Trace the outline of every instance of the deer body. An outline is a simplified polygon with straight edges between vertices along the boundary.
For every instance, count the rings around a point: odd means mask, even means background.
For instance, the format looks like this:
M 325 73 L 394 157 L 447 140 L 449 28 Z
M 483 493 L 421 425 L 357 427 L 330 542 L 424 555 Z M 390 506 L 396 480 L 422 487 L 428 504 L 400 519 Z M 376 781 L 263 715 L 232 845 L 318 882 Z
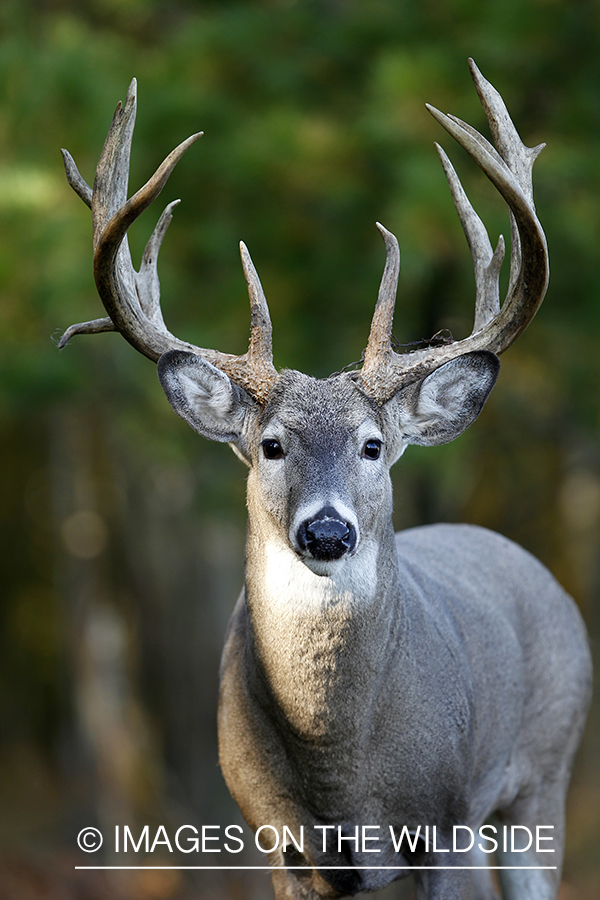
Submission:
M 467 865 L 465 853 L 452 854 L 452 825 L 469 825 L 475 832 L 496 811 L 511 824 L 553 826 L 552 864 L 560 866 L 564 796 L 589 697 L 589 659 L 584 628 L 573 602 L 538 560 L 500 536 L 472 526 L 431 526 L 393 535 L 390 484 L 386 465 L 367 485 L 355 475 L 340 485 L 340 474 L 350 471 L 350 447 L 358 458 L 360 443 L 352 431 L 368 408 L 338 424 L 341 388 L 326 382 L 312 383 L 298 373 L 296 377 L 306 388 L 303 403 L 295 389 L 291 409 L 295 428 L 283 431 L 277 409 L 278 434 L 303 441 L 299 468 L 292 463 L 285 482 L 291 501 L 272 515 L 256 467 L 249 474 L 246 584 L 231 621 L 222 663 L 219 723 L 220 762 L 230 790 L 253 829 L 265 824 L 305 831 L 304 855 L 272 853 L 272 865 L 306 866 L 274 875 L 281 897 L 329 896 L 322 879 L 343 894 L 380 888 L 401 874 L 395 869 L 322 870 L 311 874 L 311 866 Z M 362 556 L 360 537 L 355 555 L 328 562 L 299 559 L 288 534 L 300 511 L 337 505 L 355 518 L 367 535 Z M 348 840 L 341 855 L 333 832 L 323 853 L 321 825 L 339 825 L 350 838 L 357 824 L 379 826 L 378 854 L 360 851 Z M 389 825 L 399 834 L 404 824 L 413 833 L 435 823 L 439 853 L 420 851 L 409 858 L 394 852 Z M 467 873 L 441 871 L 432 874 L 442 881 L 443 897 L 465 896 Z M 552 897 L 557 873 L 540 872 L 540 897 Z M 387 432 L 382 417 L 373 416 L 364 434 Z M 537 864 L 547 865 L 547 855 L 538 855 Z M 488 883 L 479 896 L 492 896 Z M 260 433 L 273 433 L 269 421 Z
M 371 604 L 336 614 L 326 608 L 335 598 L 327 595 L 320 613 L 291 611 L 270 621 L 279 644 L 271 654 L 263 649 L 259 628 L 242 598 L 234 614 L 223 659 L 220 719 L 220 758 L 226 780 L 247 821 L 256 829 L 262 824 L 288 825 L 297 836 L 305 825 L 305 859 L 292 858 L 292 865 L 465 865 L 479 862 L 466 854 L 424 853 L 410 857 L 394 854 L 388 826 L 398 834 L 404 824 L 413 832 L 436 823 L 439 848 L 451 847 L 452 825 L 467 824 L 475 831 L 496 811 L 503 812 L 504 823 L 553 826 L 553 855 L 537 857 L 540 865 L 560 865 L 563 807 L 571 760 L 584 719 L 589 675 L 584 632 L 572 604 L 550 575 L 517 547 L 479 529 L 433 525 L 398 538 L 402 588 L 384 612 Z M 341 825 L 350 836 L 356 825 L 379 825 L 379 855 L 356 852 L 351 843 L 338 855 L 335 834 L 329 835 L 328 854 L 322 852 L 321 824 Z M 379 888 L 399 875 L 398 871 L 340 871 L 332 874 L 341 893 Z M 508 572 L 504 607 L 490 590 L 489 579 Z M 540 722 L 539 710 L 549 690 L 560 710 L 551 707 Z M 521 816 L 510 811 L 532 793 L 531 808 Z M 533 596 L 523 589 L 522 578 L 537 586 Z M 522 636 L 514 625 L 523 618 L 530 619 Z M 536 864 L 534 856 L 516 858 L 517 865 Z M 285 857 L 280 851 L 271 858 L 274 865 L 283 865 Z M 528 655 L 527 646 L 541 646 L 544 651 Z M 263 681 L 263 670 L 279 672 Z M 539 896 L 553 896 L 550 885 Z M 291 882 L 302 872 L 289 873 Z M 565 754 L 565 732 L 570 735 Z
M 434 445 L 455 439 L 476 419 L 496 381 L 501 354 L 527 326 L 543 299 L 548 280 L 547 245 L 533 206 L 532 166 L 541 148 L 524 147 L 498 92 L 470 65 L 496 147 L 462 121 L 429 108 L 433 115 L 476 161 L 509 205 L 511 221 L 511 267 L 507 296 L 500 306 L 498 280 L 505 247 L 501 237 L 495 250 L 443 150 L 438 150 L 473 257 L 476 285 L 475 325 L 469 338 L 399 354 L 392 349 L 391 330 L 399 266 L 398 241 L 381 225 L 387 260 L 361 370 L 318 381 L 296 371 L 277 372 L 272 362 L 270 318 L 262 287 L 245 245 L 240 250 L 251 303 L 251 334 L 248 352 L 240 357 L 188 344 L 168 333 L 161 314 L 156 259 L 175 204 L 167 206 L 147 246 L 139 273 L 133 269 L 126 239 L 127 228 L 160 192 L 178 159 L 199 135 L 178 146 L 134 197 L 127 199 L 127 176 L 136 105 L 135 82 L 115 114 L 91 190 L 64 150 L 68 181 L 93 212 L 95 279 L 109 317 L 69 327 L 58 346 L 75 334 L 117 330 L 138 350 L 158 363 L 159 378 L 173 409 L 204 437 L 229 443 L 249 468 L 245 587 L 232 616 L 222 661 L 219 718 L 220 761 L 228 785 L 250 826 L 305 831 L 304 848 L 272 851 L 273 878 L 277 900 L 314 900 L 377 889 L 414 868 L 419 900 L 489 900 L 496 896 L 483 846 L 463 854 L 452 845 L 456 825 L 477 830 L 488 818 L 552 836 L 552 857 L 537 845 L 522 854 L 498 839 L 499 878 L 504 900 L 556 900 L 564 840 L 564 806 L 570 771 L 589 702 L 591 675 L 585 631 L 573 602 L 540 563 L 505 538 L 470 526 L 431 526 L 393 536 L 390 470 L 409 444 Z M 359 826 L 377 830 L 377 852 L 353 839 Z M 414 844 L 397 852 L 389 829 L 410 832 Z M 341 829 L 335 833 L 323 847 L 323 826 Z M 422 841 L 424 828 L 435 828 L 435 837 Z

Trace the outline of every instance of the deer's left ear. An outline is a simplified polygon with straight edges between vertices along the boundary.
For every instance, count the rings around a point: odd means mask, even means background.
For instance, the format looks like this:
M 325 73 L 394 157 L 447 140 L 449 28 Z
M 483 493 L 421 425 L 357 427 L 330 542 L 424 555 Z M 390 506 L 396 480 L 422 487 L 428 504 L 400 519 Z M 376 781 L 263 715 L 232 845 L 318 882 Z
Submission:
M 158 375 L 160 382 L 173 409 L 199 433 L 212 440 L 232 443 L 244 454 L 244 434 L 248 416 L 256 405 L 251 396 L 230 380 L 228 376 L 199 355 L 187 351 L 172 350 L 163 354 L 158 361 Z
M 490 351 L 475 351 L 458 357 L 441 366 L 421 381 L 401 389 L 384 407 L 385 416 L 399 432 L 398 436 L 403 443 L 430 446 L 446 443 L 458 437 L 479 415 L 496 381 L 500 365 L 498 357 Z

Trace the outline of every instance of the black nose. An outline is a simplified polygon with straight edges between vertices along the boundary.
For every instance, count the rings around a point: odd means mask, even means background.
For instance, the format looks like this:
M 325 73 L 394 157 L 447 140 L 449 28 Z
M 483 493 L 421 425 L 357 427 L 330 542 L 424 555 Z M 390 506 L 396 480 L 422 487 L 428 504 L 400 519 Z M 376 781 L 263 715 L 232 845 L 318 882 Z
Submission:
M 307 550 L 314 559 L 326 561 L 339 559 L 345 554 L 353 550 L 356 545 L 356 530 L 352 524 L 341 519 L 336 510 L 331 507 L 324 507 L 312 518 L 303 522 L 299 527 L 297 536 L 300 549 Z

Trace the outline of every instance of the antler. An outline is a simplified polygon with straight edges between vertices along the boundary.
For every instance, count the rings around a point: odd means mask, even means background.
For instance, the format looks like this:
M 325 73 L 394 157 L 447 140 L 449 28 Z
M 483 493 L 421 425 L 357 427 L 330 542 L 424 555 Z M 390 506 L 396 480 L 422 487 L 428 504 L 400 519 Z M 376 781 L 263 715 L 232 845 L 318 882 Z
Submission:
M 194 134 L 173 150 L 145 185 L 128 200 L 127 194 L 130 154 L 136 113 L 136 80 L 132 79 L 124 106 L 118 104 L 98 165 L 93 190 L 85 183 L 68 151 L 62 150 L 68 183 L 92 210 L 95 279 L 98 292 L 109 317 L 71 326 L 60 339 L 59 348 L 64 347 L 73 335 L 117 330 L 141 353 L 156 362 L 166 350 L 176 349 L 194 352 L 228 374 L 234 382 L 245 389 L 261 404 L 265 403 L 278 376 L 272 361 L 272 331 L 268 307 L 258 276 L 246 247 L 240 243 L 241 258 L 249 293 L 251 310 L 251 332 L 248 352 L 241 356 L 196 347 L 175 337 L 166 328 L 160 306 L 160 288 L 157 270 L 158 253 L 178 199 L 166 207 L 145 249 L 139 273 L 133 268 L 127 240 L 127 229 L 159 194 L 180 158 L 202 133 Z
M 500 354 L 510 346 L 529 324 L 543 300 L 548 282 L 548 258 L 546 241 L 535 211 L 532 186 L 532 171 L 535 160 L 545 145 L 529 148 L 523 144 L 510 118 L 501 96 L 481 74 L 473 61 L 469 60 L 471 73 L 490 126 L 497 150 L 473 128 L 456 117 L 445 115 L 428 105 L 429 111 L 472 157 L 499 191 L 509 207 L 511 223 L 511 268 L 508 292 L 501 308 L 499 301 L 499 274 L 504 255 L 504 241 L 501 236 L 494 252 L 485 227 L 472 207 L 446 154 L 436 145 L 472 255 L 476 282 L 475 322 L 472 334 L 465 339 L 434 347 L 398 354 L 392 349 L 391 334 L 399 268 L 399 253 L 397 239 L 378 223 L 386 245 L 386 263 L 362 368 L 359 378 L 363 390 L 381 404 L 391 397 L 400 387 L 423 377 L 444 363 L 467 352 L 486 349 Z

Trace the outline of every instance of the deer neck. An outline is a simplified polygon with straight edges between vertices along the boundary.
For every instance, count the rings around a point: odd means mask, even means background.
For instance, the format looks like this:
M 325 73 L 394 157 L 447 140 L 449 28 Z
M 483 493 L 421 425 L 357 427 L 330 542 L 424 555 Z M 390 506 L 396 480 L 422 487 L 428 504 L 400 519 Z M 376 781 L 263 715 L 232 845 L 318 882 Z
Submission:
M 247 536 L 246 595 L 252 631 L 251 651 L 260 677 L 259 690 L 263 691 L 265 702 L 276 706 L 297 736 L 313 741 L 321 736 L 331 740 L 338 729 L 346 741 L 349 727 L 355 729 L 360 721 L 360 709 L 366 716 L 383 675 L 387 649 L 391 643 L 397 644 L 402 627 L 402 611 L 398 599 L 398 574 L 392 523 L 384 526 L 381 534 L 365 540 L 354 556 L 333 567 L 331 575 L 318 575 L 311 571 L 282 538 L 266 514 L 253 516 L 251 511 Z

